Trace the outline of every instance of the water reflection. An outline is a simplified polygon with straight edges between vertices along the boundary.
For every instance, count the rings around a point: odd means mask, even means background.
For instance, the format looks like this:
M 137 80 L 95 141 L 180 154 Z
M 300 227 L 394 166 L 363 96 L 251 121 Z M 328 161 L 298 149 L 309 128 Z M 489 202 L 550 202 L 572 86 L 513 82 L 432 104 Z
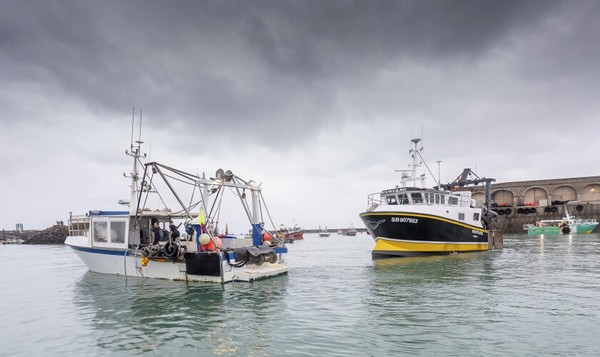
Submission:
M 364 298 L 364 304 L 370 306 L 370 313 L 366 318 L 366 323 L 379 331 L 380 343 L 394 344 L 398 352 L 422 354 L 443 354 L 449 349 L 456 349 L 457 344 L 469 345 L 469 340 L 464 337 L 474 335 L 473 325 L 486 330 L 491 329 L 486 323 L 497 319 L 497 312 L 502 303 L 498 293 L 498 285 L 501 278 L 498 269 L 498 260 L 503 259 L 503 251 L 489 251 L 437 256 L 383 259 L 374 261 L 371 277 Z M 432 346 L 437 346 L 438 350 L 431 350 Z
M 141 354 L 160 349 L 161 353 L 179 353 L 183 350 L 195 353 L 217 355 L 250 350 L 256 352 L 259 346 L 269 346 L 270 319 L 286 291 L 286 279 L 269 279 L 268 284 L 262 282 L 250 283 L 234 283 L 223 286 L 218 284 L 191 284 L 151 279 L 133 279 L 87 272 L 77 283 L 75 291 L 77 308 L 83 321 L 90 326 L 97 336 L 94 341 L 99 348 L 114 352 L 125 351 L 129 354 Z
M 309 237 L 291 246 L 289 275 L 252 283 L 236 283 L 224 285 L 199 284 L 117 277 L 86 272 L 78 258 L 67 248 L 28 246 L 0 247 L 0 267 L 11 274 L 2 275 L 2 282 L 7 288 L 0 298 L 5 307 L 0 324 L 7 332 L 2 340 L 3 353 L 11 356 L 70 355 L 289 356 L 362 356 L 430 355 L 477 356 L 598 355 L 600 344 L 593 336 L 600 314 L 598 257 L 600 253 L 600 234 L 552 236 L 504 235 L 504 250 L 447 256 L 372 261 L 370 253 L 373 243 L 368 237 L 322 239 Z
M 376 274 L 376 281 L 382 279 L 381 283 L 387 284 L 391 279 L 397 282 L 397 279 L 425 282 L 441 282 L 445 283 L 464 278 L 472 273 L 475 269 L 479 270 L 484 263 L 490 260 L 490 256 L 491 252 L 473 252 L 438 256 L 395 258 L 374 260 L 373 264 L 373 268 Z

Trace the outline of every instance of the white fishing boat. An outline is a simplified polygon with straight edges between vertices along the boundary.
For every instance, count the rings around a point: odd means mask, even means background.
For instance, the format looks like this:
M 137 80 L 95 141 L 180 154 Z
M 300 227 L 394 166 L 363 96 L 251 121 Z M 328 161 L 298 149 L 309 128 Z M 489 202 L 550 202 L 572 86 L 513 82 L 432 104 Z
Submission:
M 138 277 L 190 281 L 224 283 L 235 281 L 249 281 L 288 273 L 285 257 L 287 251 L 284 242 L 274 237 L 265 230 L 262 212 L 266 207 L 260 186 L 251 180 L 244 180 L 229 171 L 217 170 L 214 178 L 193 174 L 155 162 L 142 163 L 141 146 L 142 142 L 138 139 L 127 153 L 134 161 L 131 177 L 131 195 L 129 201 L 121 202 L 129 205 L 128 211 L 90 211 L 84 215 L 69 217 L 69 234 L 64 244 L 71 247 L 87 267 L 93 272 Z M 217 229 L 224 193 L 233 193 L 240 201 L 240 215 L 248 218 L 252 233 L 252 238 L 219 238 L 214 233 Z M 147 208 L 147 202 L 155 201 L 150 195 L 164 202 L 168 196 L 179 206 L 177 210 Z M 176 186 L 186 186 L 187 197 L 177 190 Z M 167 192 L 158 192 L 160 181 Z M 185 233 L 178 233 L 182 225 Z
M 342 229 L 340 234 L 344 236 L 356 236 L 357 232 L 357 230 L 353 227 L 352 223 L 348 228 Z
M 319 225 L 319 233 L 318 231 L 319 237 L 328 237 L 332 234 L 328 231 L 327 227 L 326 227 L 322 229 Z
M 367 210 L 360 215 L 369 233 L 376 242 L 371 255 L 376 258 L 385 257 L 447 254 L 455 252 L 484 251 L 490 249 L 496 241 L 498 247 L 501 247 L 501 233 L 497 230 L 492 231 L 490 225 L 495 213 L 489 210 L 490 195 L 489 186 L 494 179 L 479 178 L 468 180 L 469 176 L 473 174 L 470 169 L 465 169 L 461 176 L 453 183 L 425 189 L 425 174 L 417 176 L 416 169 L 422 164 L 420 139 L 411 139 L 412 147 L 409 152 L 413 159 L 410 170 L 402 170 L 401 185 L 369 195 L 367 205 Z M 477 207 L 469 191 L 459 189 L 467 184 L 486 184 L 486 205 Z M 408 187 L 407 183 L 412 181 L 415 186 L 419 181 L 421 187 Z

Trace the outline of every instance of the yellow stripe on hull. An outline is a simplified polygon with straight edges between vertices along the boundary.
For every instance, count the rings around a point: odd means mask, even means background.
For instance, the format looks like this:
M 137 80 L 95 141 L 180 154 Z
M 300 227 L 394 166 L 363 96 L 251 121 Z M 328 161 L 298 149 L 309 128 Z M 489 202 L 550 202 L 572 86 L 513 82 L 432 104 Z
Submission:
M 450 252 L 473 251 L 488 251 L 488 243 L 469 243 L 471 244 L 448 242 L 411 242 L 388 240 L 379 237 L 373 250 L 375 252 L 381 251 L 382 252 L 415 252 L 438 253 Z
M 470 229 L 485 233 L 486 231 L 484 228 L 471 225 L 460 222 L 455 220 L 451 220 L 446 218 L 428 214 L 422 214 L 402 212 L 368 212 L 360 214 L 360 217 L 379 216 L 391 216 L 404 217 L 427 218 L 432 220 L 439 221 L 449 223 L 453 225 L 459 226 Z

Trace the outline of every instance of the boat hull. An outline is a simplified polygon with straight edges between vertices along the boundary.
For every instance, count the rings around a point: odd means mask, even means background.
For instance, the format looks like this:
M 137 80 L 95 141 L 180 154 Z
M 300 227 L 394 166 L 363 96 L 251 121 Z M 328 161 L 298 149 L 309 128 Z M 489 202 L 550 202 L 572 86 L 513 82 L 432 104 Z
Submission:
M 597 224 L 582 224 L 577 227 L 577 234 L 591 234 L 594 230 L 596 228 Z
M 373 236 L 376 243 L 372 251 L 373 257 L 434 255 L 447 254 L 455 252 L 485 251 L 489 248 L 487 231 L 483 228 L 467 224 L 444 217 L 425 213 L 389 212 L 364 212 L 360 216 L 369 232 Z
M 189 267 L 189 261 L 171 260 L 164 258 L 149 258 L 144 265 L 145 256 L 133 251 L 124 249 L 107 249 L 83 246 L 70 242 L 66 242 L 73 250 L 90 271 L 106 274 L 136 277 L 198 282 L 225 283 L 235 281 L 251 281 L 288 273 L 288 269 L 280 253 L 276 263 L 269 263 L 265 262 L 261 265 L 247 264 L 241 267 L 234 267 L 227 261 L 226 252 L 198 253 L 198 255 L 205 255 L 205 260 L 214 262 L 205 263 L 203 268 L 204 274 L 197 274 Z M 234 257 L 230 255 L 230 262 L 235 264 Z M 207 264 L 212 264 L 212 268 L 206 268 Z

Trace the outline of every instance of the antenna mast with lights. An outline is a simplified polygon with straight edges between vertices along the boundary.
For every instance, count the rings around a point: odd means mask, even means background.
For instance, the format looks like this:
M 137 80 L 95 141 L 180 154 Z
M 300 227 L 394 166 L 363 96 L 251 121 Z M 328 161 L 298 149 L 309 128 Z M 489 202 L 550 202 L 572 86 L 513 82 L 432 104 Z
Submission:
M 394 170 L 397 172 L 401 172 L 401 181 L 402 187 L 407 187 L 407 182 L 413 181 L 413 185 L 417 186 L 415 182 L 420 181 L 421 188 L 425 188 L 425 174 L 423 174 L 418 177 L 417 178 L 416 169 L 422 165 L 421 154 L 420 154 L 423 149 L 421 142 L 421 138 L 415 138 L 410 140 L 412 146 L 409 150 L 409 155 L 410 153 L 412 158 L 412 162 L 413 163 L 409 164 L 410 170 Z
M 124 174 L 125 177 L 131 177 L 131 189 L 130 198 L 128 202 L 120 200 L 119 203 L 129 205 L 130 215 L 136 215 L 138 210 L 138 201 L 137 197 L 138 193 L 138 185 L 139 177 L 138 166 L 141 162 L 140 158 L 145 158 L 146 154 L 141 155 L 141 144 L 144 144 L 141 140 L 142 116 L 142 110 L 139 111 L 139 126 L 138 139 L 134 142 L 135 118 L 135 106 L 132 113 L 132 126 L 130 144 L 130 149 L 125 151 L 125 154 L 133 158 L 133 165 L 132 172 L 128 175 Z

